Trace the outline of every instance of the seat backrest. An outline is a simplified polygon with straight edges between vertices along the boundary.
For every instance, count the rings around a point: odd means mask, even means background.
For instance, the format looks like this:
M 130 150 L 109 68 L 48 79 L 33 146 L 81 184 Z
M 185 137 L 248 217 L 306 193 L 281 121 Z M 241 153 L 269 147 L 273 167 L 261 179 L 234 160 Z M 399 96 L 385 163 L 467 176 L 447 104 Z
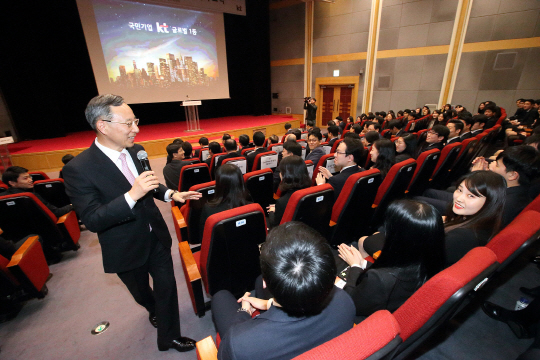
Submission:
M 200 160 L 197 158 L 190 158 L 186 159 L 182 160 L 182 161 L 187 163 L 192 164 L 200 163 Z
M 410 183 L 416 167 L 417 165 L 415 159 L 408 159 L 392 166 L 390 170 L 379 187 L 374 202 L 376 207 L 373 219 L 376 222 L 380 221 L 382 216 L 388 205 L 391 201 L 402 198 Z M 372 225 L 377 225 L 377 223 L 372 223 Z
M 277 143 L 269 146 L 268 149 L 270 151 L 274 151 L 279 154 L 281 154 L 283 150 L 283 143 Z
M 199 152 L 199 157 L 200 161 L 206 161 L 209 156 L 209 151 L 208 147 L 203 147 L 205 148 L 201 148 Z
M 49 176 L 44 173 L 45 172 L 39 171 L 30 171 L 29 173 L 32 178 L 33 181 L 44 180 L 50 179 L 49 178 Z
M 250 152 L 254 151 L 254 148 L 246 148 L 241 150 L 241 155 L 246 155 Z
M 312 178 L 313 178 L 314 169 L 314 165 L 312 161 L 310 160 L 305 160 L 305 162 L 308 172 L 309 177 Z
M 343 139 L 339 139 L 335 141 L 330 152 L 331 153 L 335 153 L 336 150 L 339 145 Z
M 261 169 L 269 168 L 273 170 L 277 167 L 278 163 L 278 154 L 274 151 L 268 151 L 266 152 L 258 153 L 255 157 L 251 171 L 255 171 Z
M 307 140 L 308 138 L 308 131 L 305 131 L 301 133 L 301 139 Z
M 18 289 L 20 285 L 18 281 L 8 269 L 9 260 L 4 257 L 0 254 L 0 298 L 4 298 L 13 295 Z
M 253 201 L 261 206 L 265 210 L 269 206 L 273 199 L 273 174 L 272 170 L 267 168 L 247 173 L 243 176 L 246 187 L 250 194 Z
M 500 272 L 511 262 L 523 252 L 524 250 L 538 239 L 540 228 L 540 213 L 532 210 L 524 210 L 508 225 L 489 241 L 486 247 L 492 250 L 496 255 L 498 261 L 501 265 L 497 271 Z
M 227 164 L 231 164 L 236 166 L 241 170 L 242 174 L 246 174 L 247 172 L 247 159 L 244 157 L 233 157 L 235 158 L 224 159 L 222 163 L 222 165 Z
M 441 155 L 431 178 L 433 184 L 445 183 L 449 181 L 450 176 L 449 171 L 451 171 L 454 163 L 460 151 L 462 146 L 460 142 L 444 146 L 441 152 Z
M 314 169 L 312 177 L 312 183 L 315 184 L 315 180 L 319 172 L 319 167 L 324 167 L 328 169 L 332 174 L 336 174 L 336 172 L 334 162 L 335 154 L 333 153 L 329 153 L 331 154 L 324 155 L 320 158 L 318 163 L 314 165 Z
M 210 181 L 210 174 L 208 165 L 205 163 L 198 163 L 196 164 L 186 165 L 181 168 L 179 179 L 179 183 L 178 190 L 182 192 L 187 191 L 193 186 L 199 184 L 205 183 Z
M 381 137 L 384 138 L 390 139 L 391 135 L 391 129 L 386 129 L 381 132 Z
M 475 148 L 475 146 L 478 140 L 474 137 L 466 139 L 461 143 L 462 145 L 461 149 L 458 155 L 452 168 L 452 179 L 454 180 L 458 178 L 466 172 L 468 171 L 472 160 L 472 156 Z
M 525 207 L 522 211 L 522 213 L 526 211 L 532 210 L 535 211 L 540 212 L 540 195 L 538 195 L 534 200 Z
M 200 243 L 201 237 L 199 226 L 202 209 L 206 203 L 214 198 L 215 192 L 215 181 L 212 181 L 195 185 L 188 190 L 193 191 L 199 191 L 203 196 L 197 200 L 187 200 L 185 210 L 183 211 L 188 232 L 188 242 L 191 244 L 196 244 Z
M 280 224 L 283 224 L 290 221 L 300 221 L 320 232 L 324 236 L 327 232 L 331 216 L 332 208 L 334 200 L 334 191 L 331 185 L 327 184 L 322 185 L 295 191 L 290 198 Z
M 71 204 L 71 201 L 67 195 L 65 191 L 64 180 L 60 178 L 55 179 L 39 180 L 34 182 L 34 191 L 44 198 L 47 201 L 57 207 L 62 207 Z
M 330 244 L 334 246 L 344 243 L 349 244 L 364 235 L 370 224 L 373 202 L 378 189 L 382 181 L 381 175 L 379 169 L 372 169 L 351 175 L 347 180 L 334 205 L 333 204 L 331 219 L 336 224 L 333 228 L 329 240 Z
M 252 290 L 255 280 L 260 274 L 259 253 L 259 245 L 265 242 L 267 233 L 266 222 L 264 212 L 259 204 L 251 204 L 218 213 L 211 216 L 206 220 L 200 256 L 200 268 L 205 288 L 210 296 L 223 289 L 231 291 L 235 297 L 242 297 L 246 291 Z
M 381 359 L 387 355 L 401 343 L 401 339 L 399 335 L 399 325 L 391 313 L 386 310 L 381 310 L 374 313 L 350 330 L 337 337 L 322 344 L 294 358 L 293 360 L 318 360 L 322 359 L 329 360 Z
M 496 256 L 491 250 L 485 247 L 478 247 L 471 250 L 461 259 L 456 263 L 432 277 L 393 313 L 400 326 L 403 343 L 398 346 L 395 358 L 404 358 L 420 345 L 423 341 L 444 324 L 456 311 L 469 293 L 476 291 L 483 285 L 484 281 L 498 267 Z
M 221 152 L 223 153 L 215 154 L 213 155 L 210 162 L 209 168 L 210 174 L 212 179 L 215 179 L 215 170 L 217 166 L 217 163 L 220 157 L 228 154 L 225 152 Z
M 57 219 L 55 215 L 32 193 L 22 193 L 18 194 L 0 196 L 0 228 L 4 231 L 3 235 L 6 239 L 13 240 L 19 240 L 31 234 L 37 234 L 41 235 L 44 241 L 52 245 L 62 244 L 62 236 L 60 231 L 56 225 Z
M 417 161 L 417 166 L 411 181 L 408 188 L 407 192 L 410 196 L 414 196 L 419 195 L 427 188 L 432 174 L 439 160 L 440 155 L 440 151 L 437 149 L 431 149 L 433 150 L 426 151 L 420 154 L 416 161 Z

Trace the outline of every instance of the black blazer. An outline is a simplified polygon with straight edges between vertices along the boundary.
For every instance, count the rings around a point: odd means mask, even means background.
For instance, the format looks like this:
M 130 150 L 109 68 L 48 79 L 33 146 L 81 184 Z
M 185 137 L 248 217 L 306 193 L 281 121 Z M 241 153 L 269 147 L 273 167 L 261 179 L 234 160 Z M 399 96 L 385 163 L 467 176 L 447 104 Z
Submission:
M 443 147 L 444 147 L 444 143 L 442 142 L 438 142 L 436 143 L 428 144 L 426 143 L 427 146 L 423 147 L 420 153 L 431 150 L 436 149 L 442 151 Z
M 236 152 L 231 152 L 233 153 L 229 153 L 226 155 L 222 155 L 224 156 L 219 157 L 218 162 L 216 168 L 222 165 L 222 162 L 227 159 L 238 157 L 242 157 L 242 155 Z M 248 172 L 252 170 L 250 169 L 246 171 Z
M 192 163 L 188 162 L 179 160 L 173 160 L 163 168 L 163 173 L 166 185 L 169 189 L 178 190 L 179 188 L 179 179 L 182 167 L 186 165 L 190 165 Z
M 261 147 L 251 152 L 247 155 L 245 156 L 247 160 L 247 172 L 251 172 L 252 170 L 253 164 L 255 160 L 255 158 L 259 153 L 268 152 L 268 149 L 264 147 Z
M 85 150 L 66 165 L 63 171 L 67 193 L 70 198 L 77 213 L 88 230 L 97 233 L 102 251 L 104 271 L 108 273 L 116 273 L 131 270 L 141 266 L 147 261 L 151 248 L 151 234 L 149 226 L 162 244 L 167 248 L 171 248 L 172 240 L 165 222 L 154 201 L 154 197 L 163 201 L 168 189 L 161 183 L 157 193 L 150 191 L 142 198 L 138 200 L 135 206 L 131 210 L 123 195 L 130 190 L 132 186 L 118 168 L 93 142 L 89 149 Z M 133 147 L 127 149 L 133 160 L 139 174 L 144 172 L 136 156 L 137 152 L 144 148 L 136 143 Z
M 462 140 L 459 136 L 451 140 L 447 141 L 446 145 L 452 144 L 454 143 L 461 142 Z
M 338 174 L 333 176 L 328 179 L 327 183 L 331 185 L 334 189 L 334 202 L 336 201 L 340 194 L 349 176 L 352 176 L 350 175 L 366 170 L 356 165 L 345 169 Z
M 450 266 L 458 261 L 468 252 L 472 249 L 479 246 L 485 246 L 490 238 L 490 233 L 486 230 L 479 230 L 475 233 L 471 228 L 456 228 L 455 229 L 448 231 L 445 236 L 445 251 L 446 267 Z
M 471 138 L 473 135 L 470 131 L 466 133 L 465 133 L 460 136 L 461 140 L 461 141 Z

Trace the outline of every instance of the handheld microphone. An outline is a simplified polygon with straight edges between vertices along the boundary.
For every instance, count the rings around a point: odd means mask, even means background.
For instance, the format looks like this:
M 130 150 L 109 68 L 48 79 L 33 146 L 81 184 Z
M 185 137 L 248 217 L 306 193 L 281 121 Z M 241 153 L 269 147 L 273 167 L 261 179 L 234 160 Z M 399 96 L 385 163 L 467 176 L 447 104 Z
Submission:
M 143 171 L 151 171 L 150 163 L 149 162 L 147 152 L 143 150 L 139 150 L 137 154 L 137 157 L 143 169 Z M 158 188 L 153 189 L 154 194 L 155 193 L 159 192 Z

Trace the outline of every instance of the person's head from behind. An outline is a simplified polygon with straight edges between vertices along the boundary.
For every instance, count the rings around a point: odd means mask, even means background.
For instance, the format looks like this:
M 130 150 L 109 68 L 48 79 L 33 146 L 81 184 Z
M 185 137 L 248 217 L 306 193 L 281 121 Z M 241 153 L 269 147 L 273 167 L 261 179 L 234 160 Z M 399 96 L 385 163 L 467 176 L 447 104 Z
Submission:
M 241 171 L 236 165 L 228 164 L 224 164 L 217 168 L 215 176 L 216 176 L 216 184 L 215 197 L 209 204 L 215 206 L 224 203 L 228 204 L 230 208 L 246 205 L 247 201 L 248 193 L 246 189 Z
M 285 127 L 285 131 L 289 131 L 287 130 L 291 129 L 292 125 L 289 123 L 287 123 L 283 126 Z
M 388 207 L 385 213 L 385 220 L 384 225 L 386 241 L 379 257 L 373 267 L 377 268 L 388 267 L 401 267 L 418 266 L 420 271 L 418 280 L 423 281 L 439 272 L 444 264 L 444 224 L 440 215 L 433 206 L 423 202 L 406 199 L 393 201 Z
M 401 121 L 397 120 L 391 120 L 388 125 L 388 129 L 390 129 L 392 134 L 394 135 L 398 133 L 403 127 L 403 123 Z
M 374 168 L 379 169 L 383 177 L 385 177 L 389 170 L 395 163 L 395 146 L 393 142 L 387 139 L 380 139 L 374 142 L 370 152 L 371 156 L 371 160 L 374 164 Z
M 504 206 L 506 197 L 506 180 L 501 176 L 491 171 L 486 171 L 483 170 L 471 172 L 463 177 L 458 181 L 458 185 L 453 195 L 453 200 L 449 206 L 447 212 L 446 232 L 456 227 L 463 226 L 469 227 L 475 230 L 482 229 L 490 231 L 492 236 L 499 230 L 502 218 L 502 210 Z
M 282 180 L 279 187 L 283 193 L 287 191 L 292 190 L 303 189 L 311 186 L 311 180 L 308 173 L 306 164 L 302 158 L 298 156 L 294 155 L 282 159 L 279 165 L 280 175 Z
M 530 146 L 538 150 L 538 147 L 540 143 L 540 134 L 535 134 L 533 133 L 532 135 L 526 138 L 523 144 L 526 145 Z M 540 128 L 537 127 L 537 129 L 540 129 Z
M 291 134 L 286 135 L 285 140 L 285 142 L 290 142 L 288 141 L 295 142 L 297 141 L 297 139 L 296 135 L 291 133 Z
M 433 144 L 441 142 L 446 142 L 450 133 L 450 132 L 449 128 L 443 125 L 435 125 L 428 131 L 426 139 L 426 143 Z
M 399 137 L 395 140 L 396 153 L 399 154 L 408 154 L 412 157 L 414 157 L 415 151 L 416 151 L 417 139 L 416 135 L 412 134 L 408 134 L 403 136 Z
M 354 132 L 345 132 L 342 137 L 343 139 L 348 138 L 356 139 L 361 140 L 360 136 Z
M 235 140 L 233 139 L 228 139 L 224 142 L 224 146 L 227 152 L 227 153 L 236 152 L 237 150 L 237 144 Z
M 184 153 L 184 158 L 188 159 L 191 158 L 193 149 L 192 145 L 187 141 L 183 141 L 185 142 L 182 142 L 181 147 L 183 149 Z
M 298 317 L 315 315 L 321 312 L 328 303 L 329 295 L 333 288 L 334 284 L 336 269 L 335 261 L 330 247 L 327 242 L 319 233 L 301 222 L 292 221 L 281 225 L 271 230 L 261 249 L 260 259 L 261 271 L 264 284 L 275 300 L 287 314 Z
M 244 134 L 243 134 L 239 136 L 239 142 L 242 147 L 246 147 L 250 145 L 249 144 L 250 139 L 248 135 Z
M 314 132 L 310 132 L 308 136 L 308 145 L 311 151 L 312 150 L 313 150 L 321 145 L 322 135 L 320 131 L 312 131 Z
M 170 156 L 172 160 L 183 160 L 185 157 L 184 151 L 181 144 L 173 143 L 172 143 L 167 146 L 166 150 L 168 155 Z
M 286 141 L 283 145 L 282 158 L 285 158 L 289 156 L 294 155 L 301 157 L 302 155 L 302 146 L 294 140 L 295 141 Z
M 221 150 L 221 145 L 217 142 L 214 141 L 210 143 L 208 147 L 210 156 L 212 156 L 221 153 L 222 149 Z
M 226 133 L 224 135 L 223 133 L 222 140 L 222 144 L 224 144 L 226 140 L 231 139 L 231 138 L 230 134 Z
M 315 126 L 315 122 L 312 120 L 307 120 L 306 125 L 306 130 L 308 130 L 308 131 L 314 127 Z
M 208 138 L 204 137 L 201 137 L 198 141 L 198 143 L 202 146 L 208 146 L 209 142 Z
M 183 142 L 184 141 L 180 138 L 175 138 L 177 139 L 173 140 L 173 143 L 182 144 Z
M 65 165 L 75 157 L 71 154 L 67 154 L 63 156 L 61 160 L 64 165 Z
M 484 115 L 479 115 L 481 114 L 473 116 L 473 123 L 471 127 L 471 131 L 483 129 L 487 120 L 487 117 Z
M 34 186 L 31 175 L 29 174 L 27 169 L 19 166 L 12 166 L 7 168 L 2 175 L 2 182 L 10 187 L 22 189 L 26 189 L 31 190 Z
M 328 133 L 329 133 L 331 138 L 333 138 L 338 137 L 339 133 L 339 127 L 334 125 L 328 127 Z
M 294 134 L 296 138 L 296 140 L 301 140 L 302 133 L 301 130 L 296 128 L 292 132 L 292 134 Z
M 332 126 L 336 126 L 339 124 L 335 124 L 337 123 L 333 120 L 329 120 L 327 124 L 328 127 Z
M 372 144 L 376 141 L 380 139 L 379 133 L 376 131 L 369 131 L 365 134 L 364 139 L 364 145 L 367 146 L 371 145 Z
M 269 144 L 275 144 L 279 143 L 279 139 L 277 135 L 274 134 L 269 137 Z
M 352 126 L 352 130 L 357 134 L 361 134 L 362 132 L 362 126 L 360 124 L 356 124 Z
M 490 170 L 504 177 L 507 183 L 508 187 L 519 186 L 527 186 L 539 176 L 540 168 L 540 160 L 539 153 L 533 146 L 526 145 L 509 147 L 498 155 L 495 161 L 491 162 L 489 166 Z
M 262 147 L 264 143 L 265 139 L 265 135 L 262 132 L 258 131 L 254 133 L 253 137 L 253 141 L 256 147 Z
M 462 132 L 464 127 L 462 122 L 458 120 L 450 120 L 447 125 L 448 130 L 449 128 L 449 133 L 448 138 L 451 139 L 460 136 Z
M 364 147 L 361 141 L 357 139 L 346 138 L 341 141 L 336 150 L 334 159 L 334 163 L 339 166 L 343 168 L 349 166 L 356 165 L 360 164 L 362 157 L 364 154 Z

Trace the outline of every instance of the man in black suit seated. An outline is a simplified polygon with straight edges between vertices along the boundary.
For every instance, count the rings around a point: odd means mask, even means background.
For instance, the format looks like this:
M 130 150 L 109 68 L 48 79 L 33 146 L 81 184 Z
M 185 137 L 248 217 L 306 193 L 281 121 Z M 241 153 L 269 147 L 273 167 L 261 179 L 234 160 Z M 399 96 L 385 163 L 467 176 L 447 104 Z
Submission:
M 442 125 L 436 125 L 427 132 L 426 140 L 424 146 L 421 151 L 422 152 L 428 151 L 434 149 L 442 150 L 444 146 L 449 134 L 449 130 L 446 126 Z
M 176 143 L 172 143 L 167 146 L 166 150 L 169 156 L 171 156 L 172 161 L 166 165 L 163 169 L 163 173 L 166 185 L 170 189 L 174 190 L 178 190 L 179 186 L 179 181 L 181 170 L 183 166 L 191 164 L 190 162 L 182 161 L 186 158 L 190 157 L 192 152 L 192 145 L 187 141 L 180 144 Z
M 291 133 L 292 131 L 292 125 L 290 123 L 286 123 L 284 126 L 286 133 L 287 134 Z
M 282 159 L 292 155 L 296 155 L 301 157 L 302 153 L 302 146 L 293 140 L 289 140 L 283 144 Z M 273 190 L 275 194 L 278 188 L 281 181 L 279 166 L 274 169 L 273 178 Z
M 218 154 L 220 154 L 222 151 L 221 145 L 218 143 L 214 141 L 210 143 L 208 147 L 209 152 L 209 156 L 208 157 L 204 162 L 210 167 L 213 155 Z
M 448 141 L 447 139 L 446 145 L 448 145 L 454 143 L 460 142 L 462 141 L 460 136 L 464 126 L 462 122 L 458 120 L 450 120 L 447 125 L 447 127 L 449 130 Z
M 311 160 L 316 167 L 322 156 L 326 155 L 325 151 L 321 145 L 322 135 L 320 130 L 316 129 L 308 134 L 308 140 L 309 152 L 306 156 L 306 160 Z
M 505 131 L 507 136 L 514 136 L 514 139 L 524 139 L 527 135 L 523 128 L 528 127 L 533 127 L 533 126 L 539 117 L 538 111 L 534 107 L 535 101 L 532 99 L 525 99 L 523 102 L 523 106 L 521 116 L 514 120 L 509 121 L 504 123 Z
M 260 360 L 273 359 L 290 359 L 342 334 L 352 328 L 355 314 L 355 307 L 351 298 L 342 290 L 334 286 L 336 267 L 330 246 L 320 234 L 303 223 L 297 222 L 289 222 L 272 229 L 261 249 L 260 259 L 262 278 L 257 279 L 253 298 L 249 292 L 238 300 L 227 290 L 218 291 L 212 298 L 212 314 L 217 331 L 222 339 L 218 353 L 218 359 L 256 359 Z M 263 311 L 259 316 L 252 318 L 252 314 L 255 309 Z
M 486 121 L 483 129 L 486 130 L 491 128 L 496 124 L 498 120 L 500 115 L 498 115 L 499 111 L 497 107 L 495 105 L 491 104 L 490 105 L 486 105 L 484 108 L 484 114 L 486 117 Z
M 484 131 L 484 127 L 487 120 L 487 116 L 481 114 L 473 116 L 473 123 L 471 127 L 471 137 L 475 137 L 475 136 L 480 134 Z
M 333 146 L 336 140 L 337 142 L 339 135 L 339 129 L 337 126 L 333 125 L 332 125 L 328 127 L 328 146 Z
M 334 161 L 335 167 L 341 167 L 340 173 L 334 176 L 330 172 L 329 170 L 323 167 L 319 167 L 319 172 L 316 178 L 317 185 L 321 185 L 327 182 L 334 188 L 334 202 L 338 198 L 349 176 L 359 172 L 364 171 L 364 169 L 358 165 L 361 161 L 365 150 L 360 140 L 346 137 L 339 145 L 335 153 Z
M 472 116 L 460 115 L 459 114 L 458 119 L 463 125 L 463 129 L 460 135 L 461 141 L 465 140 L 471 137 L 472 137 L 471 128 L 473 124 L 473 120 Z
M 196 149 L 194 155 L 194 157 L 199 158 L 200 151 L 203 149 L 209 148 L 208 147 L 209 142 L 208 138 L 204 137 L 201 137 L 198 141 L 198 142 L 201 147 L 200 149 Z
M 252 170 L 256 155 L 268 151 L 267 148 L 263 147 L 265 139 L 265 137 L 263 133 L 259 131 L 258 131 L 254 133 L 253 137 L 253 141 L 255 145 L 254 151 L 251 152 L 247 155 L 245 155 L 247 160 L 247 170 L 248 172 L 252 171 Z
M 235 140 L 233 139 L 229 139 L 224 142 L 225 149 L 227 153 L 227 155 L 221 156 L 218 160 L 218 162 L 216 168 L 222 165 L 223 160 L 242 156 L 237 152 L 237 144 Z
M 404 127 L 403 123 L 401 121 L 394 119 L 390 121 L 387 127 L 390 131 L 392 135 L 392 136 L 399 137 L 404 133 L 403 127 Z
M 250 139 L 248 135 L 244 134 L 241 134 L 238 139 L 240 144 L 241 149 L 240 150 L 253 148 L 254 146 L 251 142 L 250 144 Z

